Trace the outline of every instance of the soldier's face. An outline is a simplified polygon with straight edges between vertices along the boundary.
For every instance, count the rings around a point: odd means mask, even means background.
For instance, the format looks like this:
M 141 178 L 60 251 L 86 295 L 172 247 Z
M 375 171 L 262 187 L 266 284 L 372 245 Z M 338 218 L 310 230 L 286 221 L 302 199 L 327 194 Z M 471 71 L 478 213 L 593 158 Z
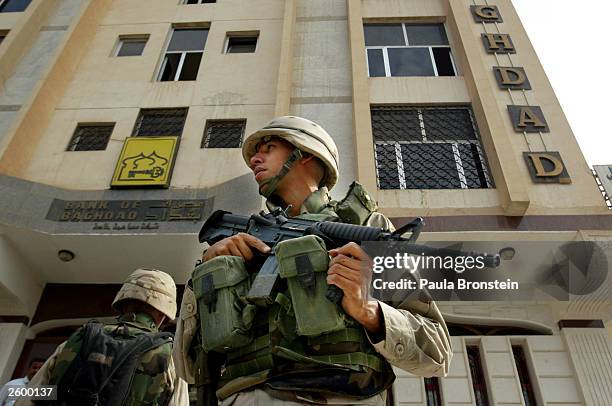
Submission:
M 294 148 L 290 143 L 279 139 L 273 139 L 269 141 L 261 143 L 257 146 L 257 151 L 250 161 L 250 167 L 255 176 L 255 180 L 260 184 L 266 179 L 270 178 L 278 174 L 284 164 L 290 155 Z

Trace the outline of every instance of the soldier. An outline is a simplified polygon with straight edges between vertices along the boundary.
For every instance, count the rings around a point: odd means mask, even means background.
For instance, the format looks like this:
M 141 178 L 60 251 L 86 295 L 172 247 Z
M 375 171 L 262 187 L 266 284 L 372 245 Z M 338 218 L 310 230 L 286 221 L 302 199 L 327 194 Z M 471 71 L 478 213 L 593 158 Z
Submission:
M 127 278 L 114 299 L 112 306 L 121 313 L 116 322 L 106 325 L 94 320 L 81 327 L 65 342 L 60 345 L 30 382 L 29 386 L 58 385 L 58 401 L 50 403 L 62 405 L 189 405 L 186 382 L 176 376 L 172 354 L 173 337 L 171 333 L 158 332 L 160 325 L 167 319 L 174 320 L 177 308 L 176 299 L 176 286 L 171 276 L 160 270 L 138 269 Z M 29 401 L 21 400 L 16 405 L 29 405 Z
M 281 292 L 271 307 L 257 307 L 254 322 L 248 304 L 243 308 L 241 320 L 233 325 L 240 331 L 250 328 L 255 338 L 245 344 L 235 345 L 235 340 L 221 349 L 221 356 L 203 351 L 211 330 L 199 326 L 203 316 L 208 318 L 217 310 L 210 306 L 210 292 L 203 292 L 199 282 L 195 289 L 191 279 L 185 290 L 177 327 L 176 345 L 173 351 L 178 374 L 201 389 L 212 384 L 222 405 L 315 404 L 384 405 L 386 401 L 385 390 L 392 384 L 394 377 L 390 364 L 417 375 L 428 376 L 446 376 L 452 353 L 448 331 L 436 304 L 425 299 L 407 301 L 396 308 L 367 296 L 368 273 L 361 271 L 362 263 L 370 259 L 358 245 L 351 243 L 329 252 L 326 280 L 328 284 L 338 286 L 343 292 L 340 330 L 300 337 L 300 331 L 313 330 L 299 325 L 298 313 L 305 309 L 325 305 L 320 298 L 306 295 L 307 301 L 296 299 L 290 282 L 289 291 Z M 291 216 L 316 220 L 328 220 L 393 229 L 391 222 L 376 210 L 376 204 L 359 184 L 354 183 L 345 198 L 339 202 L 331 200 L 328 192 L 336 183 L 338 176 L 338 153 L 336 145 L 326 131 L 316 123 L 299 117 L 288 116 L 274 119 L 263 128 L 247 137 L 243 146 L 243 157 L 252 171 L 269 208 L 282 207 Z M 242 260 L 248 266 L 258 252 L 268 253 L 271 249 L 257 238 L 241 233 L 215 243 L 203 253 L 203 267 L 224 259 L 240 268 Z M 328 312 L 312 311 L 309 321 L 315 328 L 320 319 L 332 317 L 333 310 Z M 212 355 L 220 359 L 220 377 L 210 361 Z M 215 399 L 208 392 L 206 402 L 214 403 Z M 234 307 L 243 305 L 236 301 Z

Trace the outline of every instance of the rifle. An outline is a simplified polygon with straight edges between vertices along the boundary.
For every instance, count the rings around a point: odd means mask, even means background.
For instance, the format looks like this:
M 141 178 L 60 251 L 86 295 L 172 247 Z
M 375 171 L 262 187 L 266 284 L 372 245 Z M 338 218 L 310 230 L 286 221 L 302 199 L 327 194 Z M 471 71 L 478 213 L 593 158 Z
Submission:
M 328 249 L 338 248 L 350 242 L 361 243 L 365 241 L 405 241 L 402 247 L 406 252 L 427 256 L 482 257 L 485 267 L 498 267 L 500 260 L 499 255 L 479 254 L 444 248 L 436 248 L 414 244 L 420 233 L 423 226 L 423 218 L 417 218 L 393 232 L 386 231 L 380 228 L 348 224 L 330 221 L 320 221 L 291 218 L 282 209 L 278 208 L 270 213 L 261 212 L 250 216 L 243 216 L 220 210 L 216 211 L 207 219 L 199 233 L 199 241 L 211 245 L 221 240 L 242 232 L 256 237 L 272 248 L 269 254 L 260 254 L 257 265 L 263 262 L 246 297 L 248 301 L 260 306 L 265 306 L 273 303 L 276 284 L 279 278 L 279 268 L 274 252 L 275 246 L 282 241 L 307 235 L 317 235 L 324 240 Z M 342 290 L 334 285 L 330 285 L 326 293 L 327 299 L 339 305 L 343 296 Z M 408 232 L 412 232 L 408 239 L 402 236 Z

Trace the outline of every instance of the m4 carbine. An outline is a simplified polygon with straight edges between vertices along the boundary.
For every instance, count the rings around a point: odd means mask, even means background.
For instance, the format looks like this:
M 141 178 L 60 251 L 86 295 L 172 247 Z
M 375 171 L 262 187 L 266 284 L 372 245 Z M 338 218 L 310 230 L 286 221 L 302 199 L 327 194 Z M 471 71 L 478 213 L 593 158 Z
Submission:
M 437 248 L 414 244 L 423 226 L 423 218 L 417 218 L 393 232 L 386 231 L 380 228 L 355 225 L 330 221 L 317 221 L 289 217 L 283 210 L 277 209 L 270 213 L 261 212 L 250 216 L 243 216 L 220 210 L 214 212 L 205 222 L 199 234 L 199 241 L 211 245 L 221 240 L 242 232 L 254 236 L 272 248 L 269 254 L 260 254 L 257 266 L 262 262 L 259 272 L 254 280 L 246 298 L 250 302 L 260 306 L 265 306 L 274 302 L 275 286 L 279 277 L 279 268 L 274 252 L 275 246 L 282 241 L 307 235 L 317 235 L 323 239 L 328 249 L 338 248 L 350 242 L 360 244 L 365 241 L 406 241 L 402 246 L 403 251 L 417 255 L 450 257 L 467 256 L 484 258 L 485 267 L 498 267 L 500 259 L 498 255 L 468 253 L 453 249 Z M 339 304 L 343 296 L 342 290 L 334 285 L 329 285 L 326 296 L 332 302 Z M 408 238 L 402 236 L 408 232 L 412 232 Z

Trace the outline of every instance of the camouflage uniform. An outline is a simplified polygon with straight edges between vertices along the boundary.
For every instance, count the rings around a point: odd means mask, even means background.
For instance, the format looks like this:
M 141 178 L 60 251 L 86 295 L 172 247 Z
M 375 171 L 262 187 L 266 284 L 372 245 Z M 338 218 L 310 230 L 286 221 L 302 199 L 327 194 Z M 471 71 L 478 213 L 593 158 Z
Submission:
M 427 376 L 445 376 L 448 372 L 452 353 L 449 334 L 441 314 L 434 302 L 409 301 L 399 304 L 396 308 L 382 302 L 380 304 L 384 319 L 385 335 L 378 343 L 372 338 L 368 337 L 376 351 L 385 357 L 390 364 L 416 375 Z M 177 324 L 175 344 L 173 352 L 177 368 L 177 374 L 190 383 L 195 383 L 195 359 L 189 354 L 193 354 L 194 339 L 199 328 L 195 295 L 190 287 L 186 287 Z M 246 392 L 239 392 L 220 402 L 220 405 L 267 405 L 271 404 L 296 405 L 300 403 L 279 400 L 272 397 L 260 388 Z M 335 215 L 334 208 L 335 202 L 331 201 L 327 189 L 323 187 L 309 196 L 302 205 L 300 217 L 307 218 L 314 214 Z M 358 402 L 353 399 L 325 398 L 328 404 L 372 405 L 385 405 L 385 395 L 381 394 Z M 363 225 L 373 226 L 389 229 L 393 228 L 391 222 L 382 214 L 374 212 Z M 308 400 L 304 399 L 304 404 L 312 403 Z
M 367 339 L 377 353 L 393 365 L 416 375 L 429 376 L 444 376 L 448 373 L 452 352 L 449 334 L 443 319 L 435 303 L 425 300 L 409 300 L 391 305 L 379 302 L 385 331 L 378 337 L 373 337 L 366 333 Z M 331 136 L 318 124 L 300 117 L 288 116 L 274 119 L 263 128 L 248 137 L 243 144 L 243 157 L 248 166 L 260 143 L 273 138 L 279 138 L 293 145 L 294 149 L 279 172 L 261 182 L 259 186 L 260 194 L 267 198 L 267 206 L 273 209 L 274 194 L 282 179 L 305 153 L 317 157 L 326 169 L 318 189 L 305 199 L 300 208 L 298 217 L 317 221 L 330 216 L 342 222 L 338 202 L 331 201 L 328 192 L 335 184 L 338 178 L 338 150 Z M 290 405 L 320 403 L 325 404 L 368 405 L 384 405 L 386 401 L 384 393 L 360 400 L 325 395 L 294 393 L 288 396 L 276 392 L 275 395 L 290 400 L 279 400 L 263 390 L 261 386 L 236 393 L 232 390 L 226 391 L 225 386 L 254 387 L 247 382 L 257 382 L 257 376 L 238 377 L 229 382 L 217 393 L 232 394 L 221 401 L 220 405 Z M 199 328 L 196 299 L 193 290 L 187 285 L 183 298 L 176 333 L 176 343 L 173 351 L 178 375 L 191 383 L 195 382 L 195 355 L 197 351 Z M 391 230 L 393 226 L 385 216 L 375 211 L 376 206 L 366 192 L 364 196 L 367 216 L 359 216 L 348 222 Z
M 187 383 L 177 376 L 172 357 L 172 340 L 165 343 L 142 354 L 139 359 L 129 387 L 128 394 L 124 405 L 156 405 L 160 404 L 177 405 L 189 405 Z M 172 320 L 176 311 L 175 286 L 170 276 L 160 271 L 138 270 L 130 275 L 115 298 L 114 305 L 128 299 L 140 300 L 159 310 Z M 81 327 L 57 348 L 30 382 L 28 386 L 55 385 L 67 371 L 82 347 L 85 327 Z M 143 312 L 137 313 L 125 313 L 118 317 L 117 322 L 103 325 L 104 332 L 112 334 L 133 337 L 141 334 L 158 332 L 158 328 L 152 316 Z M 33 404 L 28 400 L 20 400 L 16 404 L 20 406 Z

